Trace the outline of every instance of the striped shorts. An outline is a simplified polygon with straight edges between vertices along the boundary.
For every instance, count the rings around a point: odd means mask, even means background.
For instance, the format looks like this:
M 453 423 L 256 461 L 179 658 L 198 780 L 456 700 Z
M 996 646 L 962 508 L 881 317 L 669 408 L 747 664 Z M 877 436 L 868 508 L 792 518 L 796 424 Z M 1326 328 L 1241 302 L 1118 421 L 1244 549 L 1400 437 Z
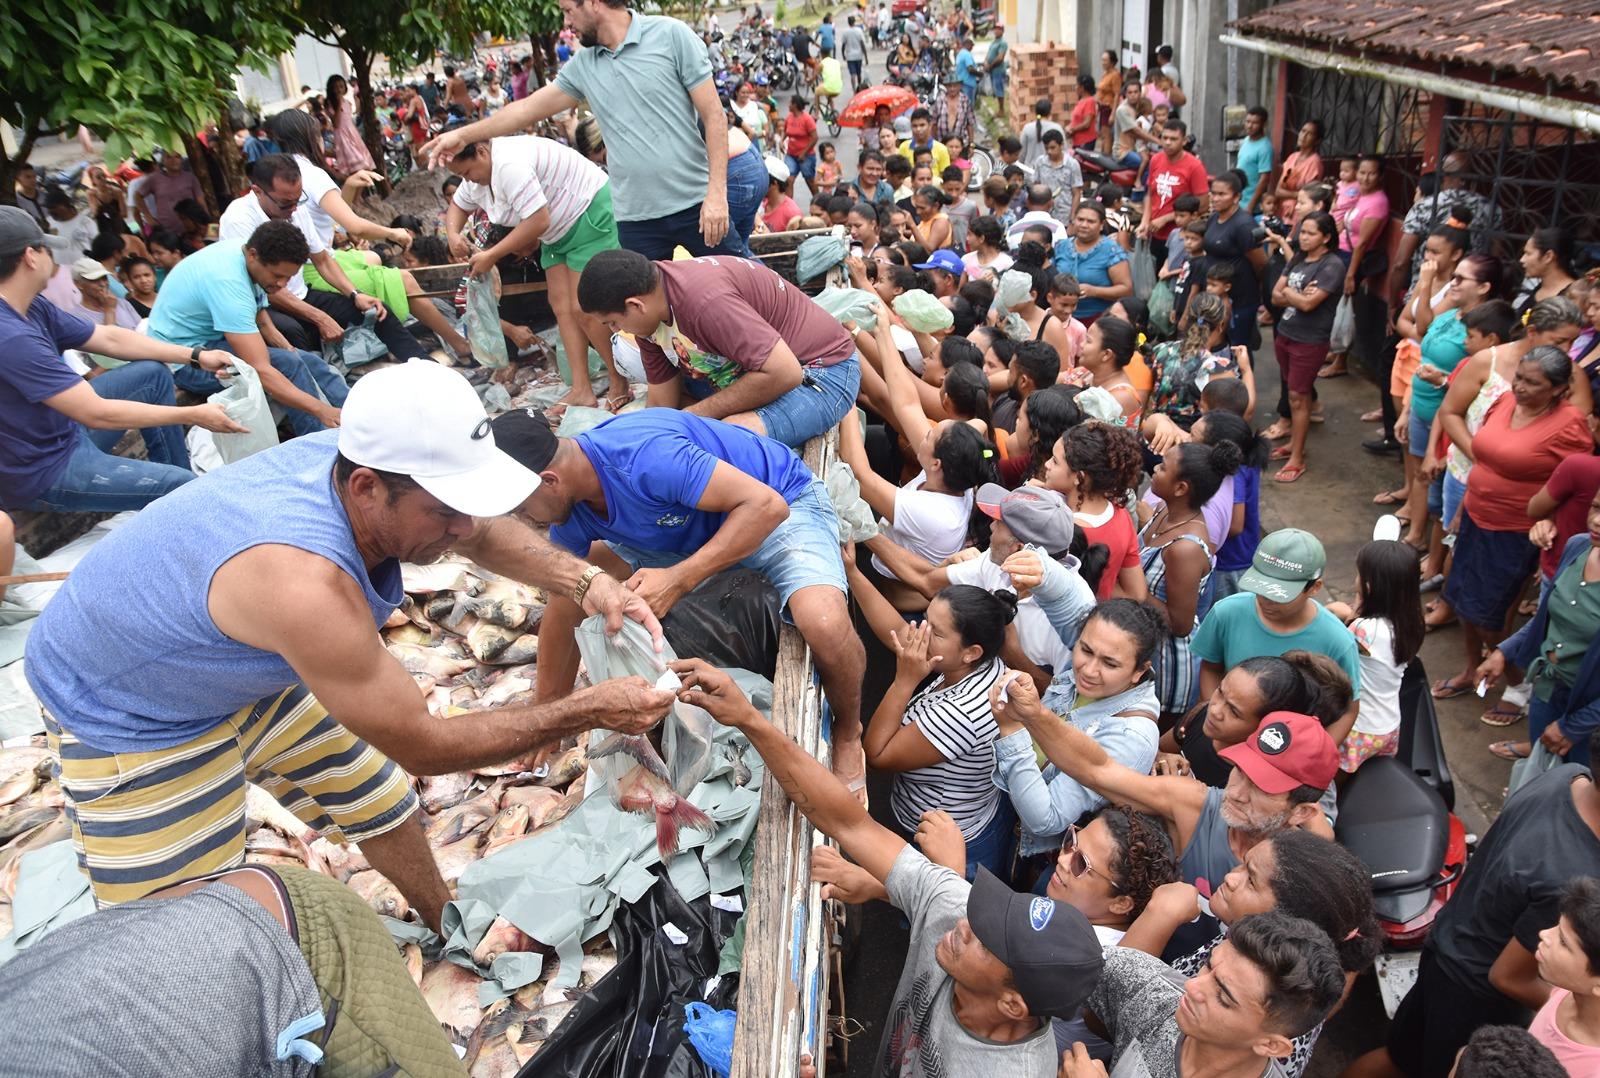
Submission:
M 257 783 L 306 824 L 333 841 L 357 843 L 379 836 L 403 823 L 419 805 L 407 774 L 335 721 L 302 685 L 239 710 L 212 730 L 180 745 L 152 751 L 120 753 L 100 751 L 78 740 L 51 715 L 45 717 L 51 748 L 61 755 L 61 785 L 80 864 L 89 875 L 97 901 L 105 906 L 132 900 L 184 879 L 236 866 L 245 860 L 245 782 Z

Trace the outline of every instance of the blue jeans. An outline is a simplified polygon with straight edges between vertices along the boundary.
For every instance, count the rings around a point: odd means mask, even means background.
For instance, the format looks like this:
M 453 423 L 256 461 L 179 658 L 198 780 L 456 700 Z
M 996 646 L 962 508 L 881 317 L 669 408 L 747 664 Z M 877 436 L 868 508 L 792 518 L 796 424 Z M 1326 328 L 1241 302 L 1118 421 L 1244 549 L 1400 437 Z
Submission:
M 993 97 L 1004 99 L 1007 92 L 1008 72 L 1004 69 L 996 69 L 990 73 L 990 79 Z
M 1412 457 L 1421 458 L 1425 456 L 1427 443 L 1430 432 L 1432 418 L 1422 419 L 1414 409 L 1409 413 L 1408 428 L 1409 443 L 1406 450 Z
M 1442 476 L 1440 520 L 1447 528 L 1454 519 L 1467 491 L 1465 483 L 1456 479 L 1446 471 Z
M 675 247 L 681 245 L 694 257 L 717 254 L 742 256 L 747 248 L 737 232 L 731 226 L 721 242 L 710 248 L 704 242 L 700 226 L 700 203 L 658 218 L 640 220 L 617 220 L 620 246 L 654 260 L 672 259 Z M 762 193 L 766 190 L 767 179 L 763 178 Z M 730 221 L 732 212 L 730 201 Z
M 111 454 L 125 431 L 82 429 L 65 470 L 33 502 L 17 508 L 32 510 L 111 512 L 140 509 L 194 478 L 181 426 L 165 426 L 141 429 L 149 460 L 128 459 Z M 175 405 L 174 379 L 163 364 L 138 360 L 99 375 L 90 384 L 102 398 L 169 406 Z
M 797 158 L 791 155 L 785 155 L 785 161 L 791 176 L 798 175 L 803 176 L 807 183 L 808 189 L 813 185 L 817 160 L 816 153 L 812 152 L 803 158 Z
M 760 207 L 770 182 L 762 154 L 754 147 L 729 161 L 727 172 L 727 197 L 730 221 L 730 235 L 737 234 L 740 256 L 754 258 L 748 243 Z
M 314 397 L 321 395 L 334 407 L 342 407 L 349 393 L 349 388 L 342 376 L 317 355 L 311 352 L 268 348 L 269 359 L 273 367 L 297 388 Z M 208 397 L 222 389 L 222 384 L 215 374 L 185 366 L 174 375 L 177 384 L 191 393 Z M 326 430 L 320 419 L 298 409 L 286 408 L 286 421 L 295 437 Z M 214 343 L 209 347 L 232 351 L 225 340 Z
M 1015 837 L 1016 814 L 1008 798 L 1002 795 L 992 820 L 978 834 L 966 839 L 966 880 L 974 881 L 978 867 L 986 868 L 1002 880 L 1008 878 Z
M 845 360 L 828 367 L 805 367 L 802 383 L 755 412 L 765 427 L 768 437 L 798 449 L 810 438 L 822 434 L 836 426 L 845 415 L 854 408 L 861 378 L 859 353 L 855 353 Z
M 771 532 L 758 549 L 738 563 L 763 574 L 778 592 L 786 621 L 790 597 L 801 588 L 825 584 L 848 594 L 840 550 L 838 518 L 821 480 L 813 480 L 812 484 L 789 505 L 789 517 Z M 681 562 L 690 552 L 654 551 L 608 541 L 612 551 L 636 570 L 643 567 L 666 568 Z
M 1568 710 L 1570 691 L 1568 686 L 1555 682 L 1548 701 L 1540 700 L 1537 695 L 1530 695 L 1528 702 L 1528 735 L 1531 742 L 1536 742 L 1548 725 L 1558 721 Z M 1590 765 L 1589 738 L 1585 736 L 1576 740 L 1563 760 L 1568 763 L 1578 763 L 1586 766 Z

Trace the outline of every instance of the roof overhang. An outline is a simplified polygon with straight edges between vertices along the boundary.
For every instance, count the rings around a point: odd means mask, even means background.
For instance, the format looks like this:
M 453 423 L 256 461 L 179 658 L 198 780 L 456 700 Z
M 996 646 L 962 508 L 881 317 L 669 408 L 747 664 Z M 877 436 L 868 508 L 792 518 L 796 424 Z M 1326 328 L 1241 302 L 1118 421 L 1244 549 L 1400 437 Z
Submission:
M 1524 115 L 1541 121 L 1569 127 L 1591 134 L 1600 135 L 1600 104 L 1552 96 L 1504 86 L 1497 86 L 1340 52 L 1327 48 L 1314 48 L 1270 38 L 1226 33 L 1218 38 L 1222 44 L 1252 51 L 1308 67 L 1326 69 L 1353 76 L 1372 78 Z

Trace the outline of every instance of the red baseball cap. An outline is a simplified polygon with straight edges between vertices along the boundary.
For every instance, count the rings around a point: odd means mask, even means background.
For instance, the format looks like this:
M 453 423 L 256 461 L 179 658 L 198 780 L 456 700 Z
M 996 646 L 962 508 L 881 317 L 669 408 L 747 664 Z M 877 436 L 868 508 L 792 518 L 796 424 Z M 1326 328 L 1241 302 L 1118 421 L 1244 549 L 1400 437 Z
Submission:
M 1256 731 L 1243 742 L 1221 750 L 1218 755 L 1240 769 L 1258 787 L 1268 794 L 1284 794 L 1302 785 L 1325 788 L 1332 782 L 1338 768 L 1337 749 L 1328 733 L 1315 718 L 1294 712 L 1280 711 L 1267 714 Z

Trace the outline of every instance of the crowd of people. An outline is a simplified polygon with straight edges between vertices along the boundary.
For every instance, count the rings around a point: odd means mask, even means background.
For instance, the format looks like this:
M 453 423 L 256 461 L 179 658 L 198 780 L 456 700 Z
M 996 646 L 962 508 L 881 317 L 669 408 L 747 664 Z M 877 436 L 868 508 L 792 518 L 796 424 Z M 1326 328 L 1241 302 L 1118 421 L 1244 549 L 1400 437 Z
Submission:
M 564 8 L 575 48 L 549 84 L 461 98 L 463 124 L 415 139 L 418 156 L 449 171 L 443 222 L 369 220 L 361 212 L 370 169 L 341 79 L 323 109 L 290 109 L 261 125 L 246 189 L 211 222 L 183 158 L 84 173 L 82 206 L 24 169 L 0 230 L 0 507 L 11 511 L 141 510 L 81 563 L 29 637 L 27 677 L 45 707 L 81 862 L 100 901 L 160 922 L 159 892 L 219 918 L 218 874 L 274 916 L 302 900 L 298 882 L 233 878 L 245 850 L 217 822 L 243 811 L 244 783 L 292 757 L 291 810 L 360 847 L 435 930 L 449 895 L 423 839 L 410 775 L 517 759 L 592 726 L 647 730 L 675 698 L 632 678 L 574 692 L 577 624 L 596 612 L 650 627 L 703 582 L 736 564 L 761 574 L 811 648 L 831 715 L 831 770 L 761 717 L 726 674 L 693 657 L 677 663 L 682 698 L 745 734 L 785 793 L 834 841 L 812 865 L 834 898 L 891 901 L 910 921 L 910 946 L 879 1049 L 879 1073 L 1301 1075 L 1325 1026 L 1383 947 L 1368 869 L 1333 838 L 1342 790 L 1402 740 L 1401 682 L 1429 631 L 1459 621 L 1463 663 L 1430 686 L 1439 699 L 1516 681 L 1481 721 L 1528 730 L 1493 751 L 1527 761 L 1424 945 L 1419 976 L 1381 1048 L 1351 1065 L 1351 1077 L 1600 1072 L 1600 793 L 1587 768 L 1600 731 L 1600 609 L 1586 585 L 1600 580 L 1600 303 L 1562 230 L 1539 229 L 1514 253 L 1489 242 L 1498 216 L 1453 155 L 1424 177 L 1410 210 L 1395 217 L 1376 155 L 1324 167 L 1315 119 L 1279 161 L 1265 109 L 1250 108 L 1236 167 L 1210 174 L 1195 153 L 1170 48 L 1142 75 L 1106 52 L 1070 102 L 1038 101 L 1033 121 L 994 140 L 1002 164 L 975 192 L 969 186 L 979 76 L 1004 95 L 1004 50 L 957 60 L 938 103 L 876 118 L 853 161 L 823 141 L 801 95 L 781 115 L 762 86 L 741 84 L 723 106 L 701 35 L 678 20 L 587 0 Z M 447 549 L 547 590 L 533 699 L 437 724 L 375 633 L 400 601 L 399 562 L 430 562 Z M 449 305 L 427 299 L 410 269 L 454 261 L 472 278 L 536 257 L 567 356 L 600 355 L 609 383 L 601 398 L 580 361 L 565 401 L 621 412 L 571 438 L 536 411 L 488 415 L 468 380 L 429 353 L 472 354 Z M 1405 531 L 1361 547 L 1350 602 L 1329 601 L 1327 547 L 1307 529 L 1264 527 L 1263 490 L 1314 474 L 1319 380 L 1346 374 L 1350 356 L 1379 371 L 1376 452 L 1404 455 L 1406 485 L 1379 493 Z M 248 367 L 277 411 L 286 441 L 194 483 L 183 428 L 244 432 L 212 395 Z M 837 284 L 816 299 L 749 256 L 753 231 L 830 228 L 839 245 Z M 842 546 L 838 506 L 798 453 L 831 431 L 877 528 Z M 820 57 L 842 50 L 855 80 L 872 47 L 897 49 L 880 6 L 803 36 Z M 324 349 L 360 326 L 397 362 L 351 382 Z M 1079 152 L 1099 147 L 1134 179 L 1086 183 Z M 39 976 L 0 1027 L 39 1013 L 59 984 Z M 1257 360 L 1268 347 L 1281 372 L 1277 402 L 1257 400 Z M 862 696 L 872 655 L 894 667 L 881 699 Z M 868 771 L 890 775 L 888 804 L 866 811 Z M 141 431 L 147 460 L 113 453 L 125 430 Z M 528 131 L 570 115 L 570 144 Z M 165 595 L 182 615 L 136 600 L 135 588 Z

